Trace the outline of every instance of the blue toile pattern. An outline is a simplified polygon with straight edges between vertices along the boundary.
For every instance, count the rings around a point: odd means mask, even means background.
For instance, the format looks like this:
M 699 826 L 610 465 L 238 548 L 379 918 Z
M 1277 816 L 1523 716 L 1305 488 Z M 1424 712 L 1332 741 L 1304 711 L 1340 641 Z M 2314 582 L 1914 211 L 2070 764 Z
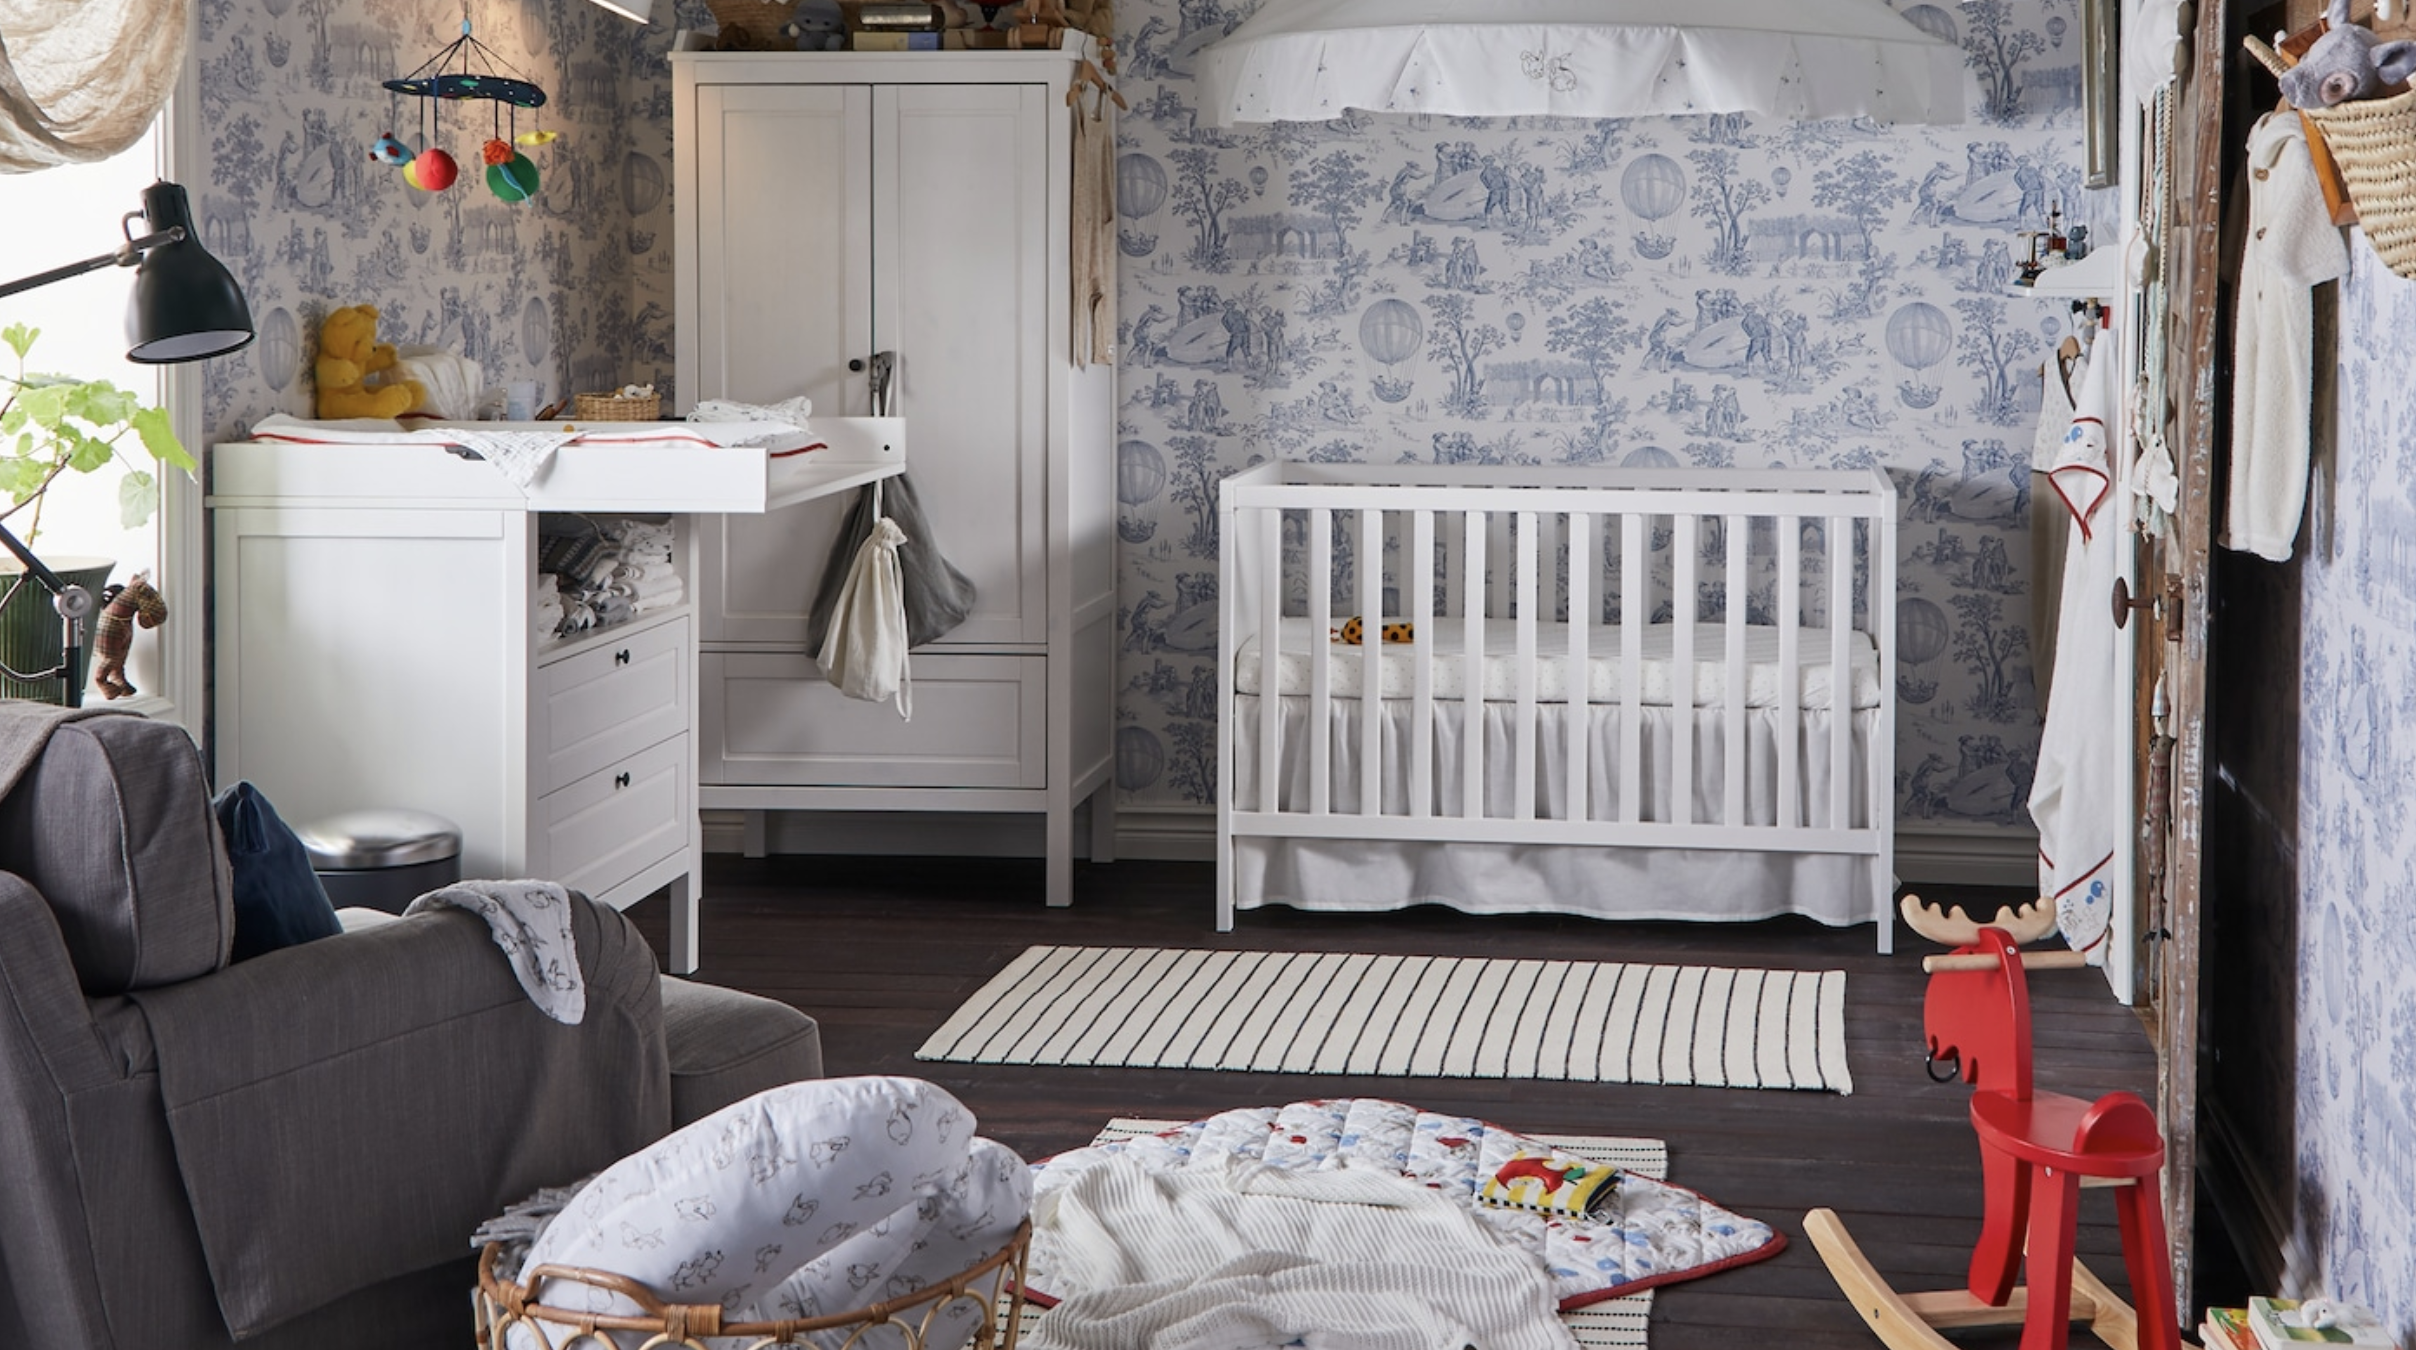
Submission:
M 1195 55 L 1253 8 L 1226 0 L 1125 0 L 1118 13 L 1129 114 L 1120 130 L 1121 298 L 1118 476 L 1123 661 L 1116 772 L 1128 801 L 1145 807 L 1208 803 L 1213 797 L 1217 481 L 1261 460 L 1790 467 L 1885 466 L 1902 492 L 1898 795 L 1903 818 L 2022 826 L 2037 741 L 2028 542 L 2029 452 L 2040 410 L 2039 371 L 2069 315 L 2011 288 L 2017 262 L 2053 207 L 2106 238 L 2114 204 L 2080 187 L 2079 46 L 2074 0 L 1996 0 L 1906 7 L 1908 19 L 1964 48 L 1972 115 L 1961 127 L 1893 129 L 1862 122 L 1795 123 L 1734 115 L 1600 122 L 1357 115 L 1329 123 L 1222 130 L 1199 125 Z
M 2416 756 L 2416 688 L 2407 679 L 2416 646 L 2416 449 L 2406 429 L 2416 422 L 2416 390 L 2406 374 L 2416 359 L 2416 284 L 2394 277 L 2358 235 L 2340 305 L 2337 455 L 2317 469 L 2302 544 L 2299 700 L 2269 715 L 2299 718 L 2296 1057 L 2296 1214 L 2290 1254 L 2293 1285 L 2372 1305 L 2403 1338 L 2416 1326 L 2416 1237 L 2408 1220 L 2408 1199 L 2416 1190 L 2416 874 L 2416 797 L 2410 793 Z M 2276 1027 L 2293 1025 L 2287 1009 L 2269 1009 Z
M 311 415 L 318 321 L 331 309 L 357 302 L 379 306 L 383 341 L 438 344 L 479 362 L 490 384 L 533 379 L 542 401 L 669 376 L 672 357 L 670 276 L 668 23 L 643 28 L 583 0 L 481 0 L 470 8 L 477 38 L 549 92 L 548 105 L 518 123 L 561 132 L 561 140 L 529 153 L 542 178 L 535 198 L 509 205 L 486 189 L 478 150 L 493 128 L 489 103 L 443 103 L 437 142 L 461 163 L 461 180 L 444 193 L 419 192 L 367 151 L 387 131 L 419 150 L 422 101 L 382 89 L 460 35 L 461 0 L 198 0 L 201 138 L 208 169 L 190 182 L 204 239 L 246 288 L 260 336 L 253 346 L 206 368 L 206 425 L 215 439 L 235 436 L 268 412 Z

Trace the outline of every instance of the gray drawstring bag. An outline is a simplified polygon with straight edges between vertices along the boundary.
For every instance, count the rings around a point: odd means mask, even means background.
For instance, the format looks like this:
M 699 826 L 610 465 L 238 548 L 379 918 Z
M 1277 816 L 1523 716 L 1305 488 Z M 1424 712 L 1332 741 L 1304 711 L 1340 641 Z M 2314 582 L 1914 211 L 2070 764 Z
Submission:
M 818 584 L 809 612 L 807 647 L 813 651 L 821 651 L 857 555 L 874 532 L 876 519 L 883 515 L 895 522 L 907 540 L 898 553 L 909 647 L 922 645 L 945 635 L 964 621 L 976 600 L 975 584 L 942 556 L 909 478 L 903 474 L 862 490 L 843 523 Z

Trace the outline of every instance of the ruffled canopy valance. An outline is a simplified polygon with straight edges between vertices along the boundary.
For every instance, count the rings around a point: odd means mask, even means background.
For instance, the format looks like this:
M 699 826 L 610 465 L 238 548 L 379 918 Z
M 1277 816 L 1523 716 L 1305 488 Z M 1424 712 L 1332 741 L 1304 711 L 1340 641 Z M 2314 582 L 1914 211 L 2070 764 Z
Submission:
M 126 149 L 143 135 L 174 88 L 187 53 L 190 0 L 0 0 L 0 172 L 23 173 L 58 165 L 106 159 Z

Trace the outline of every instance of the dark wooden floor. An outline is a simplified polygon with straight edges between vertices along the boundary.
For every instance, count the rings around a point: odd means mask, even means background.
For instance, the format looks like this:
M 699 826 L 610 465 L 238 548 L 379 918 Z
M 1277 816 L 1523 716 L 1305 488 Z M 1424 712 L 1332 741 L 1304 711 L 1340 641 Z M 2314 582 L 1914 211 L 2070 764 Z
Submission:
M 1876 1265 L 1902 1290 L 1959 1287 L 1980 1211 L 1979 1173 L 1963 1087 L 1928 1082 L 1920 1053 L 1921 938 L 1899 932 L 1900 955 L 1877 957 L 1869 925 L 1840 931 L 1793 919 L 1741 925 L 1600 922 L 1542 916 L 1477 918 L 1428 907 L 1384 916 L 1322 916 L 1275 909 L 1244 914 L 1235 934 L 1213 932 L 1210 868 L 1199 864 L 1134 862 L 1078 867 L 1074 908 L 1052 911 L 1040 904 L 1041 865 L 1023 860 L 788 858 L 754 861 L 716 856 L 708 867 L 700 977 L 785 1000 L 819 1018 L 832 1074 L 903 1073 L 938 1081 L 974 1108 L 986 1133 L 1032 1158 L 1082 1144 L 1112 1115 L 1190 1119 L 1230 1107 L 1323 1096 L 1380 1095 L 1529 1130 L 1661 1137 L 1668 1142 L 1672 1180 L 1785 1231 L 1791 1246 L 1776 1259 L 1662 1290 L 1653 1317 L 1653 1350 L 1876 1345 L 1801 1234 L 1802 1213 L 1823 1204 L 1839 1211 Z M 1845 969 L 1852 1095 L 1515 1081 L 1388 1079 L 1116 1069 L 993 1067 L 917 1063 L 912 1052 L 948 1013 L 1026 946 L 1038 943 L 1483 955 Z M 2036 974 L 2032 990 L 2040 1085 L 2087 1096 L 2123 1087 L 2153 1097 L 2155 1059 L 2144 1031 L 2092 970 Z M 2124 1289 L 2110 1199 L 2085 1193 L 2081 1247 L 2099 1274 Z M 630 911 L 660 951 L 667 913 L 659 896 Z M 1997 902 L 2015 896 L 1929 888 L 1932 897 Z M 1971 1345 L 2014 1344 L 1992 1334 Z

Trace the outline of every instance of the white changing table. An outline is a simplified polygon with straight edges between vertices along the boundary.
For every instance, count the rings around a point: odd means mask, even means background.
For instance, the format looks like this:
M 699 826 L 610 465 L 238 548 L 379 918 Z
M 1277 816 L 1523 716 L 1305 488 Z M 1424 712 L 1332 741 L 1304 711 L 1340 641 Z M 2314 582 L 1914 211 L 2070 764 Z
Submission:
M 547 473 L 525 493 L 492 467 L 431 444 L 313 445 L 256 441 L 216 445 L 208 464 L 214 550 L 214 742 L 218 783 L 249 779 L 295 819 L 378 805 L 434 810 L 462 827 L 464 876 L 556 879 L 618 909 L 670 887 L 672 970 L 695 970 L 702 853 L 697 801 L 696 514 L 760 513 L 848 490 L 903 471 L 906 445 L 898 419 L 815 419 L 812 430 L 829 448 L 787 458 L 688 441 L 564 445 Z M 609 628 L 542 642 L 532 629 L 539 513 L 674 514 L 689 601 Z

